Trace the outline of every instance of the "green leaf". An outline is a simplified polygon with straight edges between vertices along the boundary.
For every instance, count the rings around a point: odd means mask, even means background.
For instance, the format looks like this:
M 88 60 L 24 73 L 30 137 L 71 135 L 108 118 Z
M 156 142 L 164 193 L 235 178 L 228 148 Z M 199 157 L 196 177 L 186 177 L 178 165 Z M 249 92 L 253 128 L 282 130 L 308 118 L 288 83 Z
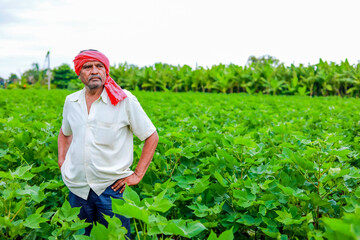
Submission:
M 287 212 L 286 208 L 281 211 L 275 211 L 279 216 L 276 218 L 275 219 L 280 222 L 284 224 L 285 225 L 300 224 L 308 217 L 312 217 L 309 215 L 306 217 L 302 217 L 299 219 L 294 219 L 291 214 L 292 213 Z
M 190 239 L 191 238 L 192 238 L 200 233 L 205 230 L 206 230 L 206 228 L 202 223 L 198 222 L 191 222 L 187 224 L 186 231 Z
M 123 196 L 124 200 L 132 203 L 135 205 L 139 206 L 141 205 L 140 202 L 140 198 L 136 192 L 130 187 L 126 186 L 128 187 L 125 187 L 125 189 L 123 193 Z
M 16 192 L 19 195 L 29 195 L 31 198 L 33 200 L 38 203 L 39 203 L 45 199 L 45 195 L 43 191 L 41 191 L 39 186 L 33 186 L 25 185 L 23 189 L 17 189 Z
M 85 220 L 82 221 L 78 222 L 76 222 L 72 223 L 69 228 L 70 230 L 75 231 L 85 228 L 90 225 L 92 224 L 90 223 L 85 222 Z
M 193 188 L 191 188 L 189 193 L 192 194 L 199 194 L 203 192 L 207 189 L 208 189 L 208 185 L 210 185 L 210 183 L 208 179 L 210 178 L 210 175 L 206 175 L 199 179 L 196 180 Z
M 112 206 L 114 213 L 117 213 L 123 216 L 130 218 L 135 218 L 140 220 L 146 223 L 149 223 L 149 216 L 150 214 L 148 210 L 141 207 L 124 202 L 124 200 L 120 199 L 113 199 L 112 202 Z
M 296 165 L 304 170 L 310 171 L 314 171 L 314 163 L 301 156 L 297 153 L 295 153 L 289 149 L 288 148 L 284 148 L 282 153 L 282 157 L 283 156 L 295 163 Z
M 248 191 L 238 190 L 233 190 L 233 195 L 236 199 L 237 198 L 241 200 L 248 201 L 254 201 L 256 200 L 256 196 L 252 194 L 247 192 Z
M 10 174 L 12 173 L 8 172 L 0 171 L 0 178 L 5 179 L 10 179 L 11 180 L 15 178 Z
M 351 229 L 351 225 L 345 222 L 341 219 L 327 218 L 325 217 L 320 219 L 329 227 L 334 231 L 338 232 L 346 236 L 351 237 L 353 236 Z
M 272 238 L 278 238 L 276 237 L 280 236 L 279 230 L 275 227 L 271 226 L 266 227 L 268 228 L 260 228 L 263 232 L 264 233 L 268 236 Z
M 289 239 L 287 235 L 281 235 L 280 238 L 280 240 L 288 240 Z
M 311 200 L 311 202 L 314 206 L 325 207 L 325 206 L 330 207 L 330 203 L 329 202 L 322 199 L 316 192 L 312 192 L 309 196 Z
M 235 160 L 234 156 L 231 155 L 226 151 L 222 149 L 217 149 L 216 151 L 219 157 L 219 158 L 223 158 L 231 165 L 232 163 L 233 165 Z
M 218 239 L 215 233 L 211 230 L 211 232 L 208 238 L 206 239 L 209 240 L 218 240 Z
M 168 198 L 164 198 L 165 194 L 167 191 L 167 189 L 166 189 L 163 191 L 158 195 L 154 198 L 154 200 L 153 204 L 149 206 L 149 210 L 152 210 L 165 213 L 166 212 L 174 205 Z
M 355 192 L 355 196 L 359 198 L 360 198 L 360 187 L 358 187 Z
M 333 150 L 328 154 L 331 155 L 341 157 L 347 157 L 347 155 L 352 151 L 347 148 L 348 147 L 344 147 L 342 148 Z
M 27 172 L 33 167 L 30 165 L 26 166 L 18 167 L 15 171 L 11 173 L 12 176 L 17 178 L 19 179 L 28 180 L 32 179 L 35 175 L 30 173 L 31 172 Z
M 75 240 L 90 240 L 91 238 L 89 236 L 83 235 L 71 235 L 73 236 Z
M 266 207 L 263 205 L 262 204 L 259 208 L 259 213 L 263 216 L 267 215 L 266 214 Z
M 91 232 L 90 235 L 91 238 L 96 240 L 99 239 L 104 239 L 105 236 L 106 238 L 107 239 L 112 240 L 125 239 L 125 236 L 127 232 L 126 228 L 122 227 L 122 223 L 120 219 L 114 216 L 112 217 L 105 215 L 104 216 L 105 220 L 108 222 L 108 226 L 106 228 L 104 225 L 100 224 L 99 223 L 94 226 L 93 227 Z
M 206 229 L 200 222 L 191 222 L 183 220 L 171 220 L 164 228 L 163 230 L 165 234 L 170 235 L 179 235 L 184 237 L 191 238 L 197 235 Z
M 24 226 L 35 229 L 38 228 L 40 228 L 39 224 L 47 221 L 49 220 L 40 216 L 42 215 L 38 214 L 32 214 L 25 219 Z
M 68 201 L 65 201 L 63 205 L 60 210 L 59 215 L 60 218 L 65 220 L 67 221 L 71 221 L 77 218 L 77 217 L 80 212 L 80 207 L 76 207 L 72 208 L 69 203 Z
M 230 229 L 225 231 L 221 233 L 219 237 L 217 237 L 215 233 L 212 230 L 207 240 L 233 240 L 234 238 L 233 232 L 233 228 Z
M 0 148 L 0 158 L 4 157 L 7 153 L 9 150 L 10 149 L 4 149 Z
M 174 155 L 176 155 L 182 152 L 182 149 L 178 148 L 172 148 L 170 149 L 164 153 L 165 156 Z
M 234 139 L 234 143 L 238 145 L 242 145 L 250 148 L 253 148 L 257 146 L 255 142 L 251 139 L 242 137 L 243 136 L 239 136 Z
M 192 186 L 190 185 L 196 182 L 196 177 L 193 175 L 187 175 L 185 176 L 175 176 L 174 179 L 175 180 L 177 181 L 177 185 L 182 188 L 187 189 L 188 189 Z
M 329 170 L 329 174 L 324 177 L 322 177 L 320 178 L 320 182 L 325 183 L 330 180 L 331 180 L 342 177 L 350 173 L 350 169 L 345 169 L 338 171 L 339 169 L 340 168 L 333 170 L 332 168 L 332 171 Z
M 241 218 L 236 221 L 237 222 L 243 224 L 247 226 L 251 226 L 255 225 L 255 220 L 252 216 L 248 215 L 242 215 Z
M 91 239 L 95 239 L 93 240 L 100 239 L 104 239 L 105 235 L 106 237 L 106 239 L 112 240 L 114 239 L 113 236 L 109 236 L 111 233 L 105 226 L 99 223 L 97 223 L 92 227 L 90 235 Z
M 42 206 L 35 210 L 37 211 L 35 212 L 36 214 L 40 214 L 43 210 L 45 207 L 45 205 Z
M 214 174 L 214 176 L 223 187 L 228 187 L 228 181 L 222 177 L 222 176 L 219 172 L 215 171 Z
M 223 234 L 222 232 L 218 239 L 221 240 L 233 240 L 234 238 L 233 232 L 233 228 L 232 228 L 228 230 L 223 232 Z
M 289 196 L 293 196 L 302 200 L 310 200 L 310 198 L 306 195 L 305 195 L 301 189 L 294 190 L 294 189 L 290 187 L 286 187 L 280 184 L 278 184 L 278 186 L 285 194 L 285 195 Z

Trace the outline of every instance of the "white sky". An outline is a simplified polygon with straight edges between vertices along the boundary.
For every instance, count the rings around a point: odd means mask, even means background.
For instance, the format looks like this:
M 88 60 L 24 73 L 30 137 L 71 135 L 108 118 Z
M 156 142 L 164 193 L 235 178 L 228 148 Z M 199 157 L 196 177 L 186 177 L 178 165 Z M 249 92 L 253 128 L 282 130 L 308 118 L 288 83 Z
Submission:
M 43 68 L 46 52 L 50 50 L 51 68 L 56 67 L 64 63 L 72 64 L 73 57 L 81 50 L 91 48 L 96 49 L 107 55 L 112 64 L 126 62 L 140 66 L 149 65 L 160 62 L 178 65 L 188 64 L 194 68 L 196 64 L 206 67 L 221 63 L 245 65 L 249 56 L 272 55 L 286 64 L 317 64 L 320 58 L 329 61 L 339 62 L 347 58 L 351 64 L 357 64 L 360 57 L 360 13 L 360 1 L 352 0 L 272 0 L 140 0 L 104 0 L 100 1 L 82 0 L 0 0 L 0 77 L 8 78 L 11 73 L 19 74 L 31 68 L 32 63 L 37 62 Z

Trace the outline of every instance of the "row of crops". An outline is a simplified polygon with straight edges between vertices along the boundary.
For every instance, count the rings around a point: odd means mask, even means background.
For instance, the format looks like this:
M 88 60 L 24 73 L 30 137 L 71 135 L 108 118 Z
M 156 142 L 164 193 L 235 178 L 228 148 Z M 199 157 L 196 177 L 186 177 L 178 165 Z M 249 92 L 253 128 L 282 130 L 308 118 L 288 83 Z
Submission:
M 166 64 L 158 63 L 153 66 L 139 68 L 133 65 L 123 64 L 111 67 L 110 74 L 120 85 L 128 89 L 140 89 L 154 91 L 163 91 L 186 92 L 191 91 L 228 93 L 237 92 L 245 92 L 249 94 L 259 93 L 277 95 L 293 95 L 326 96 L 332 95 L 343 96 L 358 96 L 360 92 L 360 65 L 351 65 L 347 60 L 338 64 L 332 62 L 328 62 L 320 60 L 318 64 L 312 65 L 286 66 L 271 58 L 265 58 L 261 59 L 254 59 L 245 66 L 241 66 L 233 64 L 227 65 L 221 64 L 213 66 L 209 68 L 198 67 L 194 69 L 187 65 L 181 66 L 174 66 Z
M 154 159 L 141 183 L 137 187 L 126 188 L 124 196 L 126 202 L 119 200 L 114 202 L 114 211 L 132 218 L 132 239 L 331 239 L 355 239 L 360 237 L 360 189 L 359 154 L 360 106 L 358 100 L 354 98 L 251 95 L 239 94 L 174 93 L 166 92 L 134 92 L 158 130 L 160 138 Z M 86 224 L 77 218 L 78 209 L 71 209 L 67 201 L 68 190 L 62 182 L 57 164 L 57 135 L 60 127 L 63 102 L 69 91 L 14 90 L 10 91 L 0 90 L 0 239 L 89 239 L 81 234 Z M 99 225 L 93 228 L 90 239 L 120 239 L 124 232 L 116 218 L 109 220 L 109 229 Z M 134 158 L 139 159 L 142 143 L 135 139 Z

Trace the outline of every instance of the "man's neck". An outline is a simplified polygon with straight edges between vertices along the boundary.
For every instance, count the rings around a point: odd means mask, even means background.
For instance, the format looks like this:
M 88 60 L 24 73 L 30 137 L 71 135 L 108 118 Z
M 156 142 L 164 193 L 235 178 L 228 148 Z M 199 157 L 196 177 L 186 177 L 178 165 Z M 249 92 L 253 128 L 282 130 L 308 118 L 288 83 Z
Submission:
M 84 88 L 86 89 L 85 94 L 88 97 L 92 99 L 94 99 L 95 97 L 95 99 L 99 98 L 103 91 L 104 87 L 103 86 L 95 89 L 89 89 L 88 87 Z
M 90 89 L 86 87 L 85 96 L 86 103 L 87 109 L 87 113 L 90 114 L 90 109 L 92 105 L 92 103 L 98 99 L 99 99 L 100 96 L 102 92 L 104 87 L 102 87 L 95 89 Z

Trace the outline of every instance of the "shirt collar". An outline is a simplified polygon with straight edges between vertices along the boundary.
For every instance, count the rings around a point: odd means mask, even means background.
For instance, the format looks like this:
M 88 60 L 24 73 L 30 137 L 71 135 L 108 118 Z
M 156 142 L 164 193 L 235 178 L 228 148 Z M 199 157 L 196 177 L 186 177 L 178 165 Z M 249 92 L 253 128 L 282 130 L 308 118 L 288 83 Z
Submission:
M 74 102 L 78 102 L 81 103 L 85 96 L 85 86 L 83 89 L 79 91 L 74 93 L 75 94 L 70 95 L 70 96 L 69 100 Z
M 83 89 L 77 92 L 72 95 L 71 96 L 69 100 L 74 102 L 78 102 L 80 105 L 85 99 L 85 90 L 86 92 L 85 86 Z M 107 94 L 106 89 L 104 88 L 99 98 L 100 99 L 106 104 L 108 104 L 109 100 L 109 98 Z
M 100 96 L 100 99 L 106 104 L 108 104 L 109 100 L 109 98 L 106 90 L 105 87 L 104 88 Z

